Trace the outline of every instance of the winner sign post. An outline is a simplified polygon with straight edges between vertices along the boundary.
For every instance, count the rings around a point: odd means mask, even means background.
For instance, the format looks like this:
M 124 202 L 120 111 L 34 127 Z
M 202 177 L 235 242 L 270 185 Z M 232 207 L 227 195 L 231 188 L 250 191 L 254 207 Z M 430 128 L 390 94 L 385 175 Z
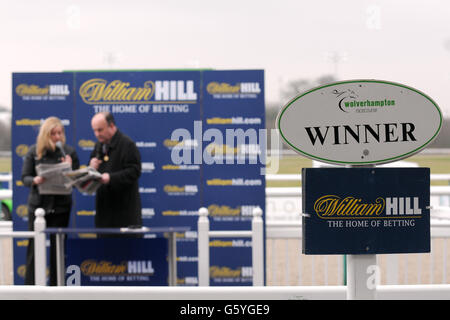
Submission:
M 302 155 L 321 162 L 350 167 L 349 169 L 334 168 L 302 169 L 303 219 L 303 253 L 308 254 L 349 254 L 347 273 L 347 298 L 352 299 L 375 299 L 375 287 L 368 288 L 367 272 L 371 266 L 376 265 L 376 253 L 410 253 L 430 251 L 429 178 L 430 172 L 428 168 L 406 169 L 384 169 L 372 168 L 377 164 L 393 162 L 410 156 L 422 150 L 436 138 L 442 126 L 442 114 L 436 103 L 422 92 L 401 84 L 377 80 L 355 80 L 338 82 L 312 89 L 292 99 L 279 113 L 276 124 L 282 138 L 287 145 Z

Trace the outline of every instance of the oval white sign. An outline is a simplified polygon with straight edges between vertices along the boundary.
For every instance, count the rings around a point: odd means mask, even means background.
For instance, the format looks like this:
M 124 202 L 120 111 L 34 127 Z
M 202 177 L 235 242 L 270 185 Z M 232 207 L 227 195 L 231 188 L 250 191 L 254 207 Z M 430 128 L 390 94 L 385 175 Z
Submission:
M 442 113 L 438 106 L 430 97 L 415 89 L 401 84 L 377 80 L 354 80 L 333 83 L 310 90 L 292 99 L 279 113 L 276 121 L 276 125 L 283 139 L 292 149 L 309 158 L 328 163 L 344 165 L 365 165 L 386 163 L 396 161 L 408 157 L 421 150 L 437 137 L 442 125 Z

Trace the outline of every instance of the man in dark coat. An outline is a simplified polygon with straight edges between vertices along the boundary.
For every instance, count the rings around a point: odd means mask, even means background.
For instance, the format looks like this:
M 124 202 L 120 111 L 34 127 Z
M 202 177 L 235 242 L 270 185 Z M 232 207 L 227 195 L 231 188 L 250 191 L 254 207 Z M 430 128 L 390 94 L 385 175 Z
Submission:
M 107 112 L 103 112 L 95 114 L 91 121 L 91 125 L 95 135 L 98 140 L 90 157 L 89 165 L 99 171 L 102 175 L 101 181 L 103 185 L 96 191 L 96 208 L 95 225 L 99 228 L 116 228 L 142 225 L 141 204 L 138 182 L 141 172 L 141 160 L 139 151 L 134 142 L 117 128 L 112 114 Z

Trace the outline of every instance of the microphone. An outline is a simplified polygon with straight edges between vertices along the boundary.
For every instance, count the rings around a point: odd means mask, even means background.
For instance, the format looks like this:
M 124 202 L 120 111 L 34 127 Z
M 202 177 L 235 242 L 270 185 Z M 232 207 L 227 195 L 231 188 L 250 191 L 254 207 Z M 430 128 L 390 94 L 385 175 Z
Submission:
M 63 146 L 61 141 L 57 141 L 55 144 L 58 149 L 59 149 L 65 159 L 66 156 L 65 151 L 64 152 Z
M 102 158 L 102 144 L 98 143 L 95 147 L 95 158 L 99 159 L 100 161 Z

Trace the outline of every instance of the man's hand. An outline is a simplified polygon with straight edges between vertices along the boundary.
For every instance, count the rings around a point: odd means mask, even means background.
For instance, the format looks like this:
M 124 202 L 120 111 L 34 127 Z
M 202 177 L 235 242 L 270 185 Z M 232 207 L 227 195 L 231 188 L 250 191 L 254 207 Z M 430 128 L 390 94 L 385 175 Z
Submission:
M 99 167 L 102 162 L 103 161 L 94 157 L 90 161 L 89 166 L 97 170 L 98 170 Z
M 110 177 L 109 173 L 103 173 L 101 179 L 101 183 L 104 184 L 108 184 L 110 181 Z

